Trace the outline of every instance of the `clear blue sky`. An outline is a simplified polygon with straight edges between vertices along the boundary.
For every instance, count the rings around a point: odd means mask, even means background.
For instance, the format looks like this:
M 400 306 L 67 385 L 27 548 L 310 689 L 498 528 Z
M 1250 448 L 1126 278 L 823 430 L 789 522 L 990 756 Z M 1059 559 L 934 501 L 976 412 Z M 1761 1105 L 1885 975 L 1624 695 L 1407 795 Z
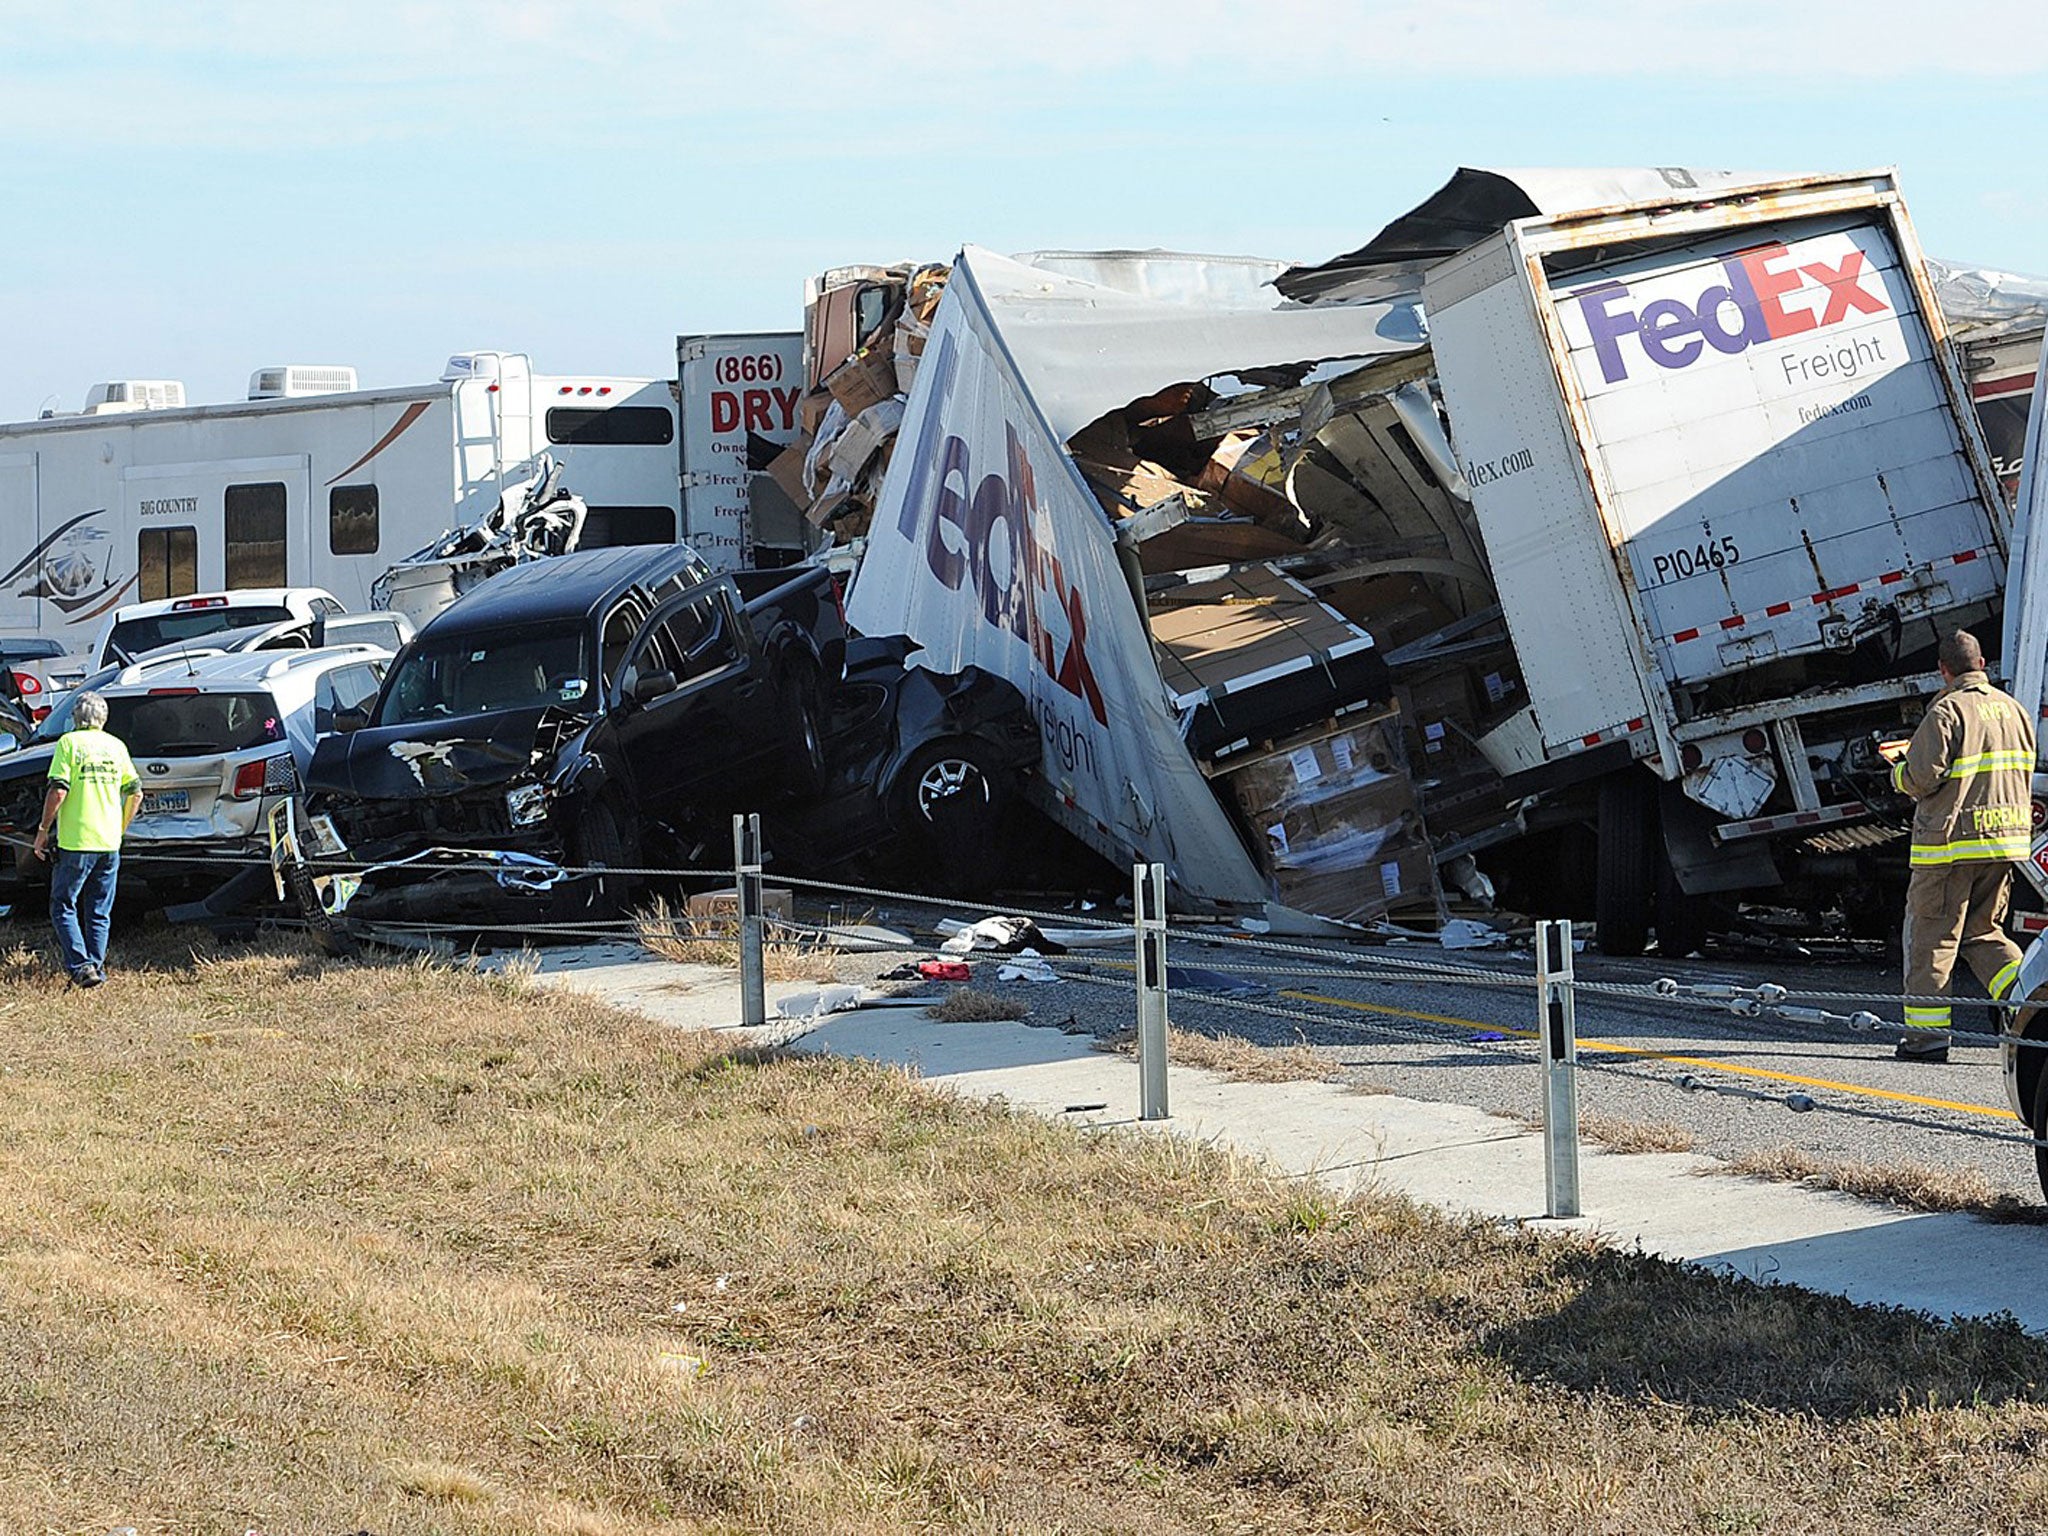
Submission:
M 143 5 L 0 0 L 0 182 L 9 237 L 0 270 L 0 420 L 79 406 L 90 382 L 115 377 L 180 377 L 194 400 L 239 399 L 253 368 L 280 362 L 352 362 L 367 385 L 427 380 L 456 349 L 525 350 L 543 372 L 671 373 L 678 331 L 794 327 L 805 275 L 844 262 L 948 257 L 965 240 L 1004 249 L 1156 246 L 1316 260 L 1355 246 L 1463 164 L 1852 169 L 1897 164 L 1926 250 L 1951 259 L 2048 274 L 2047 11 L 2007 0 L 1951 8 L 1897 2 L 1492 4 L 1492 0 L 1202 0 L 898 7 L 801 0 L 425 3 Z

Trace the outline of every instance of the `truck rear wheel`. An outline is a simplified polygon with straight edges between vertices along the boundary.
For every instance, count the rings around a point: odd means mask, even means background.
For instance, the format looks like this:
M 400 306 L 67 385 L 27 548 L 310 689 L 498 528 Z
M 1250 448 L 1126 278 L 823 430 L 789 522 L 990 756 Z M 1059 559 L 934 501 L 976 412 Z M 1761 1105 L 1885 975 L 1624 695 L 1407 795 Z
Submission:
M 1658 857 L 1655 782 L 1645 773 L 1632 768 L 1606 777 L 1599 786 L 1597 877 L 1595 911 L 1598 945 L 1605 955 L 1638 956 L 1647 947 Z
M 1660 846 L 1657 850 L 1657 882 L 1656 927 L 1659 955 L 1666 958 L 1681 958 L 1703 949 L 1708 936 L 1710 904 L 1706 897 L 1688 895 L 1683 889 L 1667 854 Z
M 2043 1071 L 2036 1080 L 2031 1104 L 2030 1128 L 2036 1143 L 2034 1150 L 2038 1182 L 2043 1190 L 2044 1198 L 2048 1198 L 2048 1145 L 2042 1144 L 2048 1141 L 2048 1071 Z

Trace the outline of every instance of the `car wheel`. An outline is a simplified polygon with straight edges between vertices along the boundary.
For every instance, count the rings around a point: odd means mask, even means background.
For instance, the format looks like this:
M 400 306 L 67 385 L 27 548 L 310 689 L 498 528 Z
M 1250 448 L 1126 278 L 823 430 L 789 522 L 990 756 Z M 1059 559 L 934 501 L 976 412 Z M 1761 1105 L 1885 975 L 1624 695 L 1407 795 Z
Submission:
M 584 807 L 574 822 L 567 839 L 567 861 L 571 868 L 597 870 L 620 869 L 631 866 L 630 846 L 613 802 L 601 795 Z M 571 880 L 553 905 L 549 917 L 558 922 L 608 920 L 617 916 L 625 907 L 632 879 L 624 874 L 599 873 Z
M 824 791 L 828 765 L 823 733 L 825 709 L 822 684 L 815 667 L 803 666 L 793 674 L 788 690 L 793 718 L 787 758 L 789 787 L 801 796 L 816 796 Z
M 996 840 L 1007 798 L 1007 787 L 988 750 L 965 740 L 930 744 L 913 756 L 899 780 L 898 824 L 909 834 L 922 860 L 922 873 L 946 895 L 992 885 L 1000 873 L 1001 853 Z

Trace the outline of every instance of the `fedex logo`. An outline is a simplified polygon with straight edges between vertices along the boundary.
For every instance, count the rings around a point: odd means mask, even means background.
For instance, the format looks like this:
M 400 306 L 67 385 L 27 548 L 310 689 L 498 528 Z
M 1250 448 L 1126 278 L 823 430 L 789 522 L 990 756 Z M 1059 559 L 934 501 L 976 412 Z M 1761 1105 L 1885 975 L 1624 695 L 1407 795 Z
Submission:
M 927 366 L 937 369 L 916 440 L 920 455 L 913 465 L 898 521 L 898 533 L 920 547 L 929 575 L 948 590 L 972 592 L 984 622 L 1026 642 L 1038 667 L 1058 686 L 1084 703 L 1098 724 L 1108 725 L 1106 702 L 1087 655 L 1088 622 L 1079 587 L 1068 582 L 1060 559 L 1042 545 L 1035 475 L 1016 427 L 1005 420 L 1001 449 L 988 454 L 996 463 L 975 465 L 974 445 L 964 436 L 947 433 L 940 442 L 937 426 L 959 362 L 955 338 L 947 333 Z
M 1632 335 L 1651 362 L 1667 369 L 1685 368 L 1701 356 L 1707 345 L 1726 355 L 1738 354 L 1751 346 L 1829 327 L 1856 313 L 1875 314 L 1890 310 L 1882 294 L 1862 285 L 1865 252 L 1853 249 L 1837 263 L 1798 259 L 1782 244 L 1758 247 L 1729 257 L 1722 264 L 1723 281 L 1708 286 L 1691 305 L 1677 298 L 1660 298 L 1634 308 L 1627 285 L 1616 281 L 1597 285 L 1576 294 L 1605 381 L 1616 384 L 1629 376 L 1621 342 Z M 1816 293 L 1824 296 L 1818 310 L 1786 300 Z

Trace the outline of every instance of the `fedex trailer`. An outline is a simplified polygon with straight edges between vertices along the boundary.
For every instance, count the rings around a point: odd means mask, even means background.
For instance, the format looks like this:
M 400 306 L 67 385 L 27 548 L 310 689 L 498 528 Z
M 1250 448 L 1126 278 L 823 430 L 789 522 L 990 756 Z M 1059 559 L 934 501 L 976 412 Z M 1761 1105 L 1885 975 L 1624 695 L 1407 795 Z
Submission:
M 1871 740 L 1905 731 L 1935 686 L 1932 655 L 1941 631 L 1966 625 L 1995 642 L 2007 560 L 2008 513 L 1894 176 L 1881 172 L 1738 184 L 1519 219 L 1430 268 L 1422 284 L 1437 377 L 1527 693 L 1527 705 L 1480 743 L 1512 786 L 1592 785 L 1598 834 L 1597 911 L 1604 948 L 1640 950 L 1654 913 L 1662 947 L 1682 949 L 1700 895 L 1753 888 L 1824 885 L 1883 922 L 1895 914 L 1877 874 L 1897 831 Z

